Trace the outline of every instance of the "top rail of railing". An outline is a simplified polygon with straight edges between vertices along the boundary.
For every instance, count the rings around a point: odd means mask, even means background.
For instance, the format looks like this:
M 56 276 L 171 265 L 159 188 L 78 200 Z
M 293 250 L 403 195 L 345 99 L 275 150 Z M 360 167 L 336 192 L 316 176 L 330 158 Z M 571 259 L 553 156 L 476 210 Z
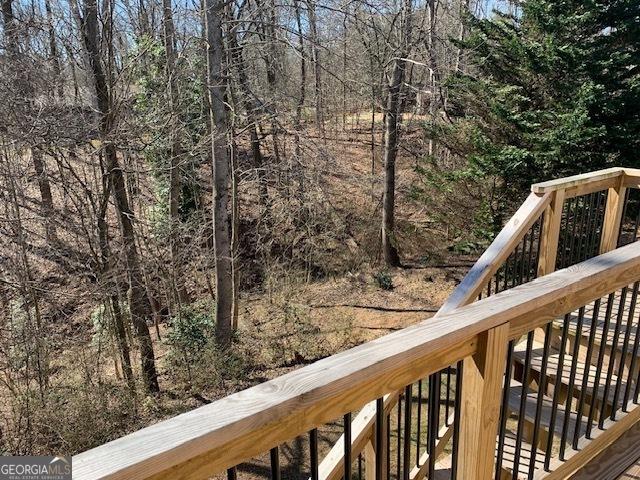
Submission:
M 529 234 L 534 224 L 538 221 L 542 222 L 539 233 L 537 276 L 545 275 L 554 271 L 556 267 L 562 225 L 567 223 L 563 216 L 563 209 L 567 200 L 601 191 L 607 192 L 601 225 L 592 220 L 587 227 L 593 229 L 598 228 L 599 242 L 595 249 L 595 254 L 608 252 L 616 247 L 624 209 L 627 189 L 640 187 L 640 169 L 614 167 L 606 169 L 544 182 L 531 185 L 530 195 L 507 223 L 440 309 L 440 313 L 447 312 L 476 300 L 496 273 L 518 247 L 519 243 Z
M 508 326 L 509 338 L 514 339 L 575 308 L 640 279 L 640 242 L 628 245 L 460 308 L 322 360 L 288 374 L 149 427 L 75 456 L 73 462 L 75 479 L 134 479 L 151 478 L 192 479 L 207 478 L 346 413 L 357 410 L 369 402 L 479 352 L 488 332 Z

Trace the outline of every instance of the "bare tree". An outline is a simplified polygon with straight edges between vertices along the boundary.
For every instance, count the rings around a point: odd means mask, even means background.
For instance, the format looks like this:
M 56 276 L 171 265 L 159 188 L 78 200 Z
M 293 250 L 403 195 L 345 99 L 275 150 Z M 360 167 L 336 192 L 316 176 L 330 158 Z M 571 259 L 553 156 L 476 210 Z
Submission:
M 388 266 L 400 266 L 400 260 L 396 245 L 395 232 L 395 201 L 396 161 L 400 134 L 399 131 L 402 114 L 400 110 L 401 98 L 401 93 L 405 75 L 406 59 L 409 52 L 411 29 L 412 0 L 404 0 L 400 14 L 400 44 L 394 60 L 388 87 L 386 110 L 384 159 L 385 179 L 383 199 L 382 222 L 382 247 L 384 260 Z
M 227 346 L 231 343 L 233 319 L 233 276 L 229 208 L 229 170 L 230 166 L 229 145 L 229 125 L 225 98 L 226 86 L 226 76 L 224 62 L 225 56 L 222 32 L 223 15 L 225 10 L 223 0 L 205 0 L 204 16 L 205 20 L 207 67 L 207 90 L 211 131 L 211 149 L 213 164 L 213 191 L 214 250 L 216 270 L 216 336 L 220 345 Z

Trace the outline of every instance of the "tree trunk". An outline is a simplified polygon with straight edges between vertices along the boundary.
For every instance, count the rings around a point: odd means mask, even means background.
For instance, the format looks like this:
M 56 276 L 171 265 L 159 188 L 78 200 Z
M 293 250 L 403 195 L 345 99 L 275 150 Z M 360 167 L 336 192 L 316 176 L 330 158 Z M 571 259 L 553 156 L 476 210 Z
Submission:
M 45 239 L 50 245 L 56 241 L 56 228 L 54 218 L 54 209 L 50 183 L 48 177 L 45 164 L 42 153 L 39 147 L 34 146 L 31 150 L 32 160 L 36 174 L 41 200 L 41 213 L 43 217 L 43 221 L 45 228 Z
M 314 68 L 315 90 L 315 109 L 317 126 L 324 141 L 326 141 L 326 137 L 324 125 L 324 109 L 322 91 L 322 85 L 321 64 L 319 48 L 319 37 L 317 29 L 316 7 L 315 0 L 307 0 L 309 28 L 310 30 L 311 52 L 312 61 Z
M 213 163 L 213 190 L 214 251 L 216 267 L 216 337 L 219 344 L 224 347 L 231 343 L 233 316 L 233 277 L 229 209 L 229 167 L 230 161 L 228 143 L 229 130 L 227 108 L 225 104 L 226 76 L 223 63 L 225 57 L 222 33 L 222 18 L 225 4 L 223 0 L 205 0 L 205 19 L 207 66 L 207 91 L 209 103 L 209 115 L 211 119 L 211 147 Z
M 401 46 L 394 62 L 387 95 L 387 106 L 385 120 L 385 143 L 384 158 L 385 178 L 383 198 L 382 225 L 381 234 L 383 255 L 385 263 L 390 266 L 400 266 L 400 260 L 396 246 L 395 231 L 395 169 L 399 138 L 399 126 L 401 118 L 400 106 L 402 86 L 404 79 L 406 63 L 404 59 L 408 56 L 409 44 L 409 37 L 411 30 L 410 18 L 411 14 L 411 0 L 405 0 L 401 14 L 402 19 L 401 26 Z
M 86 0 L 84 16 L 81 23 L 84 43 L 96 89 L 96 101 L 101 118 L 100 129 L 103 137 L 106 168 L 109 177 L 121 227 L 129 284 L 128 299 L 133 326 L 139 345 L 141 357 L 141 366 L 144 385 L 149 392 L 155 392 L 159 390 L 153 347 L 147 323 L 152 319 L 151 307 L 146 294 L 135 239 L 133 223 L 133 213 L 129 205 L 123 171 L 119 164 L 116 148 L 110 137 L 113 124 L 113 115 L 107 77 L 104 71 L 100 54 L 97 6 L 96 0 Z
M 180 143 L 180 129 L 178 83 L 176 68 L 176 49 L 175 28 L 173 20 L 171 0 L 163 0 L 163 20 L 166 61 L 165 69 L 168 81 L 169 97 L 168 95 L 170 117 L 169 128 L 170 145 L 169 198 L 170 238 L 174 284 L 179 303 L 188 304 L 191 300 L 184 283 L 184 271 L 182 267 L 185 260 L 182 253 L 180 231 L 181 220 L 179 213 L 179 209 L 182 186 L 181 171 L 182 147 Z

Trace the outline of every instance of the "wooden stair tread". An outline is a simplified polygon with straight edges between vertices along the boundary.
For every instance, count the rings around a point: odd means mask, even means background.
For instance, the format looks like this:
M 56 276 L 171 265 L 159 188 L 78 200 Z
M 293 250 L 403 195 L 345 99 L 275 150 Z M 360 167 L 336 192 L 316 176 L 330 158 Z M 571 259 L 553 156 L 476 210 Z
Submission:
M 553 399 L 543 394 L 540 415 L 540 427 L 547 431 L 549 431 L 553 406 Z M 522 389 L 522 384 L 516 380 L 511 380 L 509 395 L 509 408 L 514 414 L 519 414 L 520 408 L 520 401 Z M 532 424 L 535 422 L 537 401 L 538 401 L 538 392 L 529 388 L 526 398 L 524 415 L 526 420 Z M 565 420 L 565 404 L 557 406 L 554 428 L 555 434 L 559 436 L 562 434 L 563 425 Z M 568 437 L 572 438 L 577 420 L 577 413 L 571 410 L 569 413 Z M 581 436 L 586 433 L 586 421 L 581 422 Z
M 546 372 L 547 380 L 555 384 L 558 368 L 560 353 L 550 348 Z M 543 360 L 543 344 L 534 341 L 531 356 L 531 360 L 530 364 L 532 372 L 541 373 Z M 585 364 L 579 360 L 576 363 L 573 392 L 574 396 L 581 392 L 583 379 L 585 374 Z M 570 376 L 573 357 L 569 354 L 564 355 L 562 372 L 560 381 L 563 385 L 568 386 L 570 382 Z M 526 341 L 515 346 L 514 351 L 514 360 L 524 366 L 526 350 Z M 595 384 L 597 367 L 591 365 L 588 369 L 588 380 L 586 390 L 587 395 L 591 395 Z M 607 372 L 602 370 L 598 385 L 598 390 L 597 395 L 598 399 L 603 399 L 606 380 Z M 617 376 L 615 370 L 611 377 L 611 385 L 608 394 L 608 402 L 612 401 L 617 380 Z M 623 381 L 622 388 L 627 385 Z
M 502 469 L 513 472 L 513 466 L 515 458 L 516 444 L 516 436 L 513 432 L 507 431 L 505 435 L 504 444 L 502 450 L 503 454 L 502 465 Z M 529 469 L 532 452 L 532 446 L 524 440 L 521 443 L 520 456 L 518 468 L 518 478 L 528 478 Z M 535 471 L 542 470 L 544 466 L 545 453 L 539 449 L 536 449 L 535 464 Z

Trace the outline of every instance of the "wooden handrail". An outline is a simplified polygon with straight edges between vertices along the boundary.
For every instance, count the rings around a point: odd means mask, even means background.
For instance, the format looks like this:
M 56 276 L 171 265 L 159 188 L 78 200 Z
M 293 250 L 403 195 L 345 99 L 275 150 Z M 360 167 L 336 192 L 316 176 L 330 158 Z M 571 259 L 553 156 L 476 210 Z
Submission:
M 279 444 L 335 419 L 347 412 L 358 410 L 366 403 L 477 353 L 480 338 L 497 327 L 508 324 L 511 339 L 640 278 L 640 243 L 636 242 L 493 296 L 322 360 L 283 376 L 144 429 L 73 457 L 75 479 L 134 479 L 153 478 L 192 479 L 205 478 L 266 451 Z
M 625 174 L 625 169 L 620 167 L 614 167 L 597 171 L 552 180 L 534 184 L 531 187 L 531 192 L 539 194 L 549 193 L 553 191 L 583 188 L 591 184 L 598 184 L 604 181 L 614 180 L 619 177 Z M 588 193 L 585 191 L 579 194 Z M 604 186 L 602 189 L 608 188 Z
M 460 306 L 468 304 L 476 298 L 481 290 L 509 256 L 515 247 L 519 243 L 551 201 L 552 194 L 548 193 L 538 194 L 532 192 L 478 260 L 442 306 L 438 313 L 445 313 L 451 311 Z

